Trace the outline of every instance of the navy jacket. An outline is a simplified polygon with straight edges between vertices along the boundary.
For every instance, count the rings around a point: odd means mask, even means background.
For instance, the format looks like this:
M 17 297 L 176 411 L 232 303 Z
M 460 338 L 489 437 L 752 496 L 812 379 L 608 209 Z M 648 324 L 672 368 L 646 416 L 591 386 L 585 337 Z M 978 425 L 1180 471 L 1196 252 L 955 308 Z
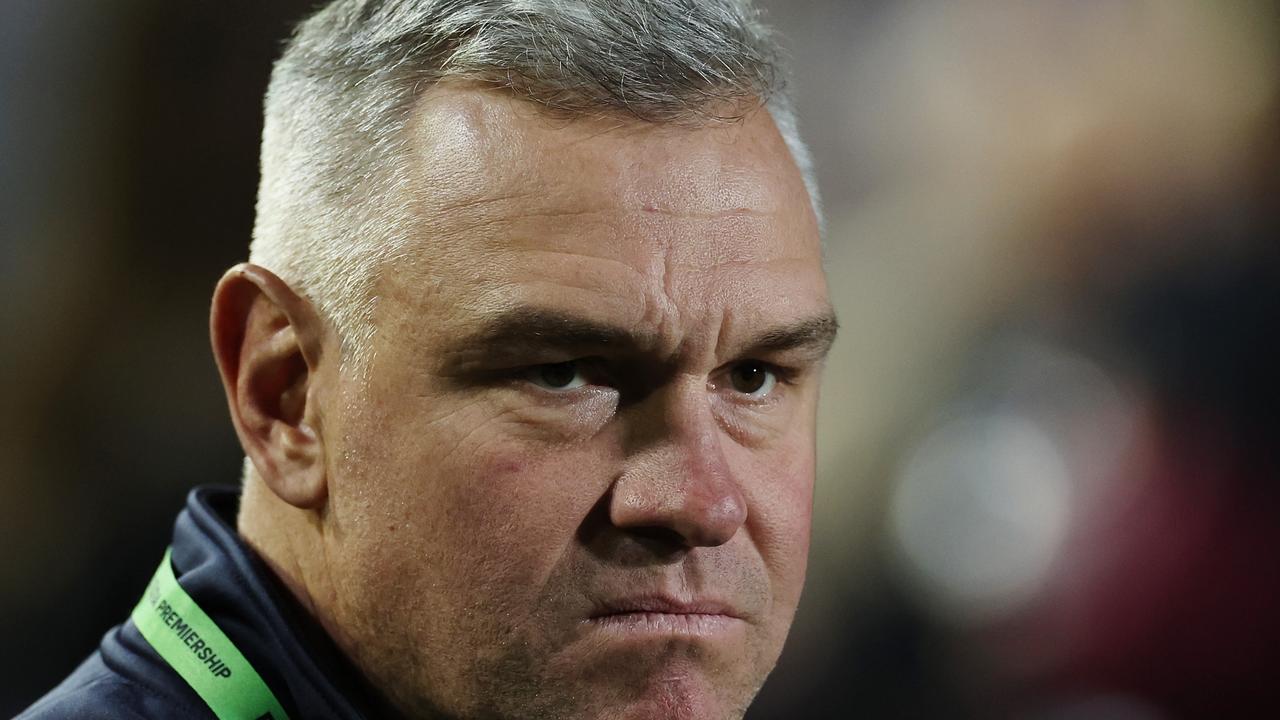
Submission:
M 172 544 L 172 566 L 181 586 L 230 638 L 266 682 L 292 720 L 376 718 L 358 676 L 315 622 L 311 620 L 233 528 L 240 493 L 232 487 L 204 487 L 193 490 L 176 522 Z M 214 718 L 213 713 L 189 685 L 157 654 L 129 620 L 107 632 L 97 650 L 57 687 L 17 717 L 21 720 L 78 719 L 133 719 Z M 157 548 L 157 563 L 164 548 Z

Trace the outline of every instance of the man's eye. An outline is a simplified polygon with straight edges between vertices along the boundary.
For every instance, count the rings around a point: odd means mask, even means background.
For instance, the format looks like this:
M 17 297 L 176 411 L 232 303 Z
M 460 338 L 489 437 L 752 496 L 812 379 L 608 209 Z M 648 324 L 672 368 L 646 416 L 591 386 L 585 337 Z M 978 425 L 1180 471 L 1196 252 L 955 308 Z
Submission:
M 580 362 L 576 360 L 535 366 L 526 371 L 526 379 L 541 388 L 554 391 L 562 391 L 575 389 L 588 384 Z
M 777 375 L 764 363 L 756 361 L 748 361 L 736 365 L 729 373 L 730 382 L 734 390 L 754 398 L 763 398 L 773 391 L 777 382 Z

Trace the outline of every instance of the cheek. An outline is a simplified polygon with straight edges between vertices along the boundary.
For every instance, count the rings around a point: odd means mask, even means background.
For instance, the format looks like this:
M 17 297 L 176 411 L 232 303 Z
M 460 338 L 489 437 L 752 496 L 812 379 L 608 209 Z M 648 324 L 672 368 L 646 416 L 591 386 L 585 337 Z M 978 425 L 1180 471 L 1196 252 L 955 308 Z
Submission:
M 814 457 L 810 450 L 803 448 L 788 452 L 770 453 L 767 457 L 757 458 L 743 483 L 749 494 L 749 509 L 747 529 L 768 570 L 773 587 L 774 601 L 784 608 L 794 609 L 804 582 L 811 527 L 814 472 Z
M 502 609 L 516 614 L 522 610 L 519 603 L 536 594 L 567 553 L 581 523 L 597 501 L 603 485 L 588 453 L 577 451 L 533 450 L 526 444 L 514 441 L 497 429 L 481 427 L 443 458 L 424 455 L 401 467 L 396 486 L 413 489 L 404 495 L 402 523 L 405 531 L 395 540 L 416 543 L 423 564 L 440 580 L 451 586 L 455 595 L 472 603 L 511 603 Z M 489 439 L 471 443 L 483 435 Z
M 591 461 L 583 456 L 530 453 L 517 446 L 491 442 L 475 446 L 473 452 L 452 454 L 442 463 L 429 456 L 400 456 L 395 472 L 384 472 L 361 497 L 372 505 L 347 527 L 362 526 L 364 531 L 348 533 L 344 557 L 350 577 L 361 577 L 363 587 L 349 589 L 353 614 L 397 617 L 402 647 L 434 657 L 432 668 L 442 664 L 465 668 L 474 662 L 473 655 L 493 652 L 545 609 L 548 582 L 562 575 L 580 524 L 596 502 L 587 470 Z
M 441 469 L 439 503 L 447 511 L 449 525 L 458 531 L 453 534 L 465 544 L 531 548 L 572 536 L 576 522 L 573 517 L 575 505 L 572 489 L 575 479 L 565 474 L 571 471 L 551 459 L 536 457 L 519 448 L 485 448 Z

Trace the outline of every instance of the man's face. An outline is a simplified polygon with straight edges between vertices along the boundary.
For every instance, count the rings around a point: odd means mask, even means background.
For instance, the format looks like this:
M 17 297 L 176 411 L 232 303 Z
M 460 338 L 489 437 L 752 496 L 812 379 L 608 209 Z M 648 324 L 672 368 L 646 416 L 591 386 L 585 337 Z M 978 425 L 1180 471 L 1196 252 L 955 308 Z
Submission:
M 330 488 L 325 546 L 335 591 L 326 604 L 340 644 L 395 705 L 408 714 L 473 718 L 739 718 L 777 660 L 802 588 L 810 527 L 818 369 L 833 334 L 816 225 L 801 179 L 769 115 L 696 129 L 606 120 L 552 120 L 522 101 L 478 90 L 436 89 L 419 105 L 410 133 L 414 162 L 408 189 L 418 218 L 406 253 L 383 268 L 377 293 L 376 333 L 365 381 L 349 377 L 324 414 Z

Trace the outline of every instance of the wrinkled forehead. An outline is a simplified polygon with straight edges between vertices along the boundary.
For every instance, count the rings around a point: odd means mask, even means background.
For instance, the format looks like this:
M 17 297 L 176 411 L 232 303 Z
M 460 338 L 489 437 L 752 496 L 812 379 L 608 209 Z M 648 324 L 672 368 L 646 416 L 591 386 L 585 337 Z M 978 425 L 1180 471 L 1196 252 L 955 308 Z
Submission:
M 416 347 L 430 338 L 459 336 L 513 312 L 551 313 L 589 324 L 624 327 L 655 350 L 705 358 L 724 342 L 772 327 L 789 326 L 830 315 L 816 220 L 802 178 L 769 114 L 756 112 L 739 122 L 694 127 L 653 125 L 606 118 L 564 120 L 551 118 L 530 104 L 496 92 L 448 88 L 430 91 L 408 126 L 407 146 L 412 154 L 407 190 L 416 220 L 405 246 L 379 274 L 380 322 L 386 342 Z
M 758 111 L 739 121 L 662 125 L 612 117 L 562 119 L 550 116 L 534 105 L 500 92 L 442 86 L 425 93 L 415 110 L 407 138 L 412 148 L 411 191 L 420 218 L 442 234 L 487 235 L 465 231 L 492 222 L 562 215 L 579 219 L 593 214 L 632 218 L 637 224 L 679 222 L 730 232 L 742 228 L 733 243 L 720 243 L 719 250 L 751 259 L 785 255 L 820 255 L 817 226 L 802 178 L 768 112 Z M 660 242 L 665 233 L 654 232 L 651 237 Z

